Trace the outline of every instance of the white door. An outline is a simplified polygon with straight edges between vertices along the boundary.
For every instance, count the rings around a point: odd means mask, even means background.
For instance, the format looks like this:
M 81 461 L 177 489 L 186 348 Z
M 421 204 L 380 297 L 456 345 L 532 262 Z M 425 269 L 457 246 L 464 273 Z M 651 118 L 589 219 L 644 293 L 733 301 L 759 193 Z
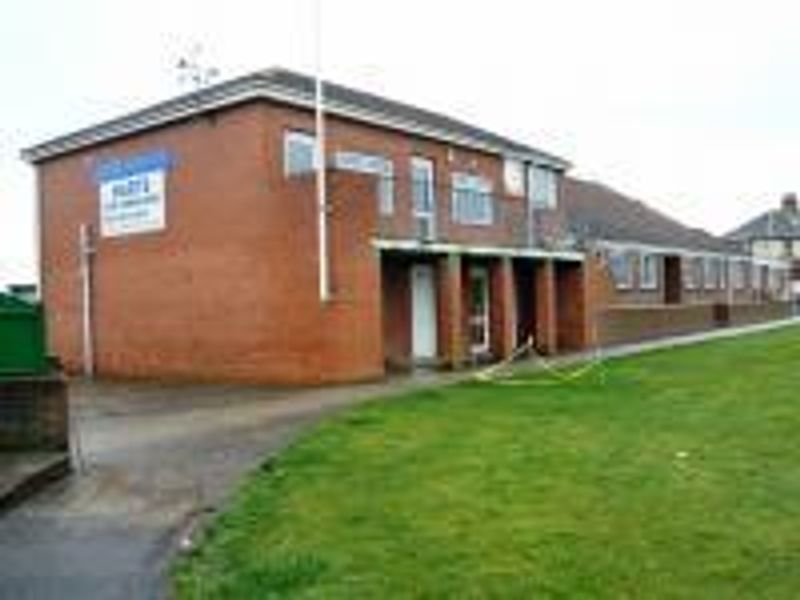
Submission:
M 412 322 L 412 354 L 414 359 L 430 360 L 435 358 L 437 354 L 437 332 L 435 276 L 434 268 L 430 265 L 414 265 L 411 269 L 412 308 L 411 312 Z

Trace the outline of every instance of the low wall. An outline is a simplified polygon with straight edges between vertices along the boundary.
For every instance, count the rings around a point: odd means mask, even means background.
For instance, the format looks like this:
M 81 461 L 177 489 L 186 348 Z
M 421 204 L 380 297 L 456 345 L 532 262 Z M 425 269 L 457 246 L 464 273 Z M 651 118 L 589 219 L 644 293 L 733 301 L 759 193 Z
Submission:
M 672 306 L 663 305 L 655 306 L 628 306 L 610 307 L 601 311 L 598 316 L 597 331 L 599 345 L 614 345 L 679 335 L 715 328 L 714 308 L 712 304 L 698 304 L 696 305 Z
M 605 346 L 636 342 L 705 331 L 727 326 L 734 326 L 758 323 L 787 318 L 792 314 L 791 304 L 786 302 L 770 302 L 727 305 L 723 304 L 665 305 L 632 305 L 607 307 L 599 312 L 597 318 L 597 336 L 599 344 Z
M 792 302 L 770 302 L 766 303 L 734 304 L 730 308 L 730 319 L 729 321 L 731 325 L 742 325 L 784 319 L 791 317 L 793 313 Z
M 66 380 L 59 375 L 0 378 L 0 451 L 33 450 L 43 450 L 62 451 L 68 449 L 68 397 Z

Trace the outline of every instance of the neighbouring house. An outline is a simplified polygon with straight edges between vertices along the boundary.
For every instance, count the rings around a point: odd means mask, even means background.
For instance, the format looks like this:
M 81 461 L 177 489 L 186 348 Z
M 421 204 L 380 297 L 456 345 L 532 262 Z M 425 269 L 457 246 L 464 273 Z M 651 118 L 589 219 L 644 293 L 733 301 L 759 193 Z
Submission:
M 587 270 L 591 292 L 590 315 L 594 339 L 601 345 L 635 341 L 708 329 L 722 325 L 747 323 L 790 316 L 790 308 L 787 299 L 787 263 L 778 256 L 753 256 L 704 231 L 688 227 L 648 206 L 602 184 L 565 177 L 561 200 L 574 235 L 582 241 L 587 252 Z
M 325 84 L 328 259 L 332 289 L 330 301 L 320 301 L 315 154 L 314 80 L 301 74 L 274 68 L 215 85 L 28 148 L 22 156 L 36 167 L 41 220 L 41 281 L 51 346 L 71 372 L 90 367 L 99 375 L 308 384 L 382 377 L 388 367 L 424 364 L 451 366 L 510 355 L 518 343 L 532 335 L 540 351 L 549 353 L 586 347 L 587 333 L 583 256 L 570 241 L 559 202 L 562 175 L 570 165 L 561 158 L 448 117 L 338 85 Z
M 796 306 L 800 306 L 800 213 L 797 195 L 790 192 L 783 197 L 779 208 L 768 210 L 725 236 L 733 243 L 742 245 L 753 256 L 767 260 L 782 260 L 791 262 L 791 290 L 792 298 Z

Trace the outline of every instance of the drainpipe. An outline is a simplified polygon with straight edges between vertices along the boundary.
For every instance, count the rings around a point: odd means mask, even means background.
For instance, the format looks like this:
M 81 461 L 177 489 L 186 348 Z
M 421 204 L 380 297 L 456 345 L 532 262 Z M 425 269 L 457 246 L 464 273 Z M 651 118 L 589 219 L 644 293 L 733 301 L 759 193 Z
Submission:
M 327 186 L 325 150 L 325 133 L 324 102 L 322 72 L 322 0 L 316 0 L 315 5 L 316 70 L 315 93 L 315 105 L 316 139 L 317 143 L 316 152 L 317 163 L 316 168 L 317 176 L 316 180 L 318 213 L 318 231 L 319 293 L 321 303 L 327 303 L 330 299 L 330 285 L 328 243 Z
M 81 283 L 82 332 L 83 374 L 88 378 L 93 378 L 95 373 L 94 356 L 94 344 L 92 314 L 92 256 L 94 252 L 91 239 L 91 230 L 89 225 L 81 223 L 79 231 L 79 248 Z

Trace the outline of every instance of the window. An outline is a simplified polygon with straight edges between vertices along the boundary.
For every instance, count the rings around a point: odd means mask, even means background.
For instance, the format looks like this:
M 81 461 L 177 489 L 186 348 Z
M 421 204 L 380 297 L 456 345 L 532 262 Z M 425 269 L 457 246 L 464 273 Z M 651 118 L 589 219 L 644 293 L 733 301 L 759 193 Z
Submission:
M 653 290 L 658 288 L 659 266 L 659 256 L 652 254 L 642 254 L 640 257 L 640 288 L 644 290 Z
M 529 168 L 528 176 L 529 178 L 528 187 L 529 201 L 533 207 L 542 208 L 555 208 L 557 204 L 557 175 L 554 171 L 540 167 L 534 166 Z
M 633 287 L 633 260 L 634 256 L 629 252 L 618 250 L 610 250 L 608 254 L 608 265 L 617 289 L 629 289 Z
M 688 290 L 697 289 L 700 285 L 703 268 L 703 259 L 699 257 L 686 257 L 683 264 L 685 265 L 684 275 L 684 287 Z
M 313 135 L 295 131 L 290 131 L 285 133 L 284 144 L 284 159 L 285 175 L 292 176 L 314 171 L 316 163 L 316 143 Z
M 716 289 L 720 287 L 720 262 L 719 258 L 709 257 L 704 258 L 704 273 L 703 271 L 704 285 L 705 289 Z
M 749 269 L 749 263 L 745 260 L 739 260 L 730 262 L 730 278 L 733 289 L 738 290 L 746 289 Z
M 452 177 L 452 217 L 455 222 L 472 225 L 491 225 L 493 221 L 493 200 L 491 183 L 483 177 L 460 173 L 454 173 Z
M 429 238 L 433 233 L 433 226 L 435 219 L 435 178 L 433 161 L 420 157 L 412 157 L 411 162 L 412 197 L 412 208 L 414 217 L 427 223 L 422 226 L 428 228 Z
M 522 197 L 525 195 L 525 165 L 519 160 L 507 158 L 504 163 L 504 174 L 505 190 L 508 195 Z
M 379 208 L 381 215 L 391 215 L 394 210 L 394 170 L 392 161 L 381 156 L 355 152 L 338 152 L 335 157 L 335 164 L 338 169 L 362 173 L 372 174 L 378 176 L 378 188 Z
M 787 242 L 783 240 L 767 239 L 760 240 L 755 240 L 752 245 L 754 254 L 759 257 L 773 259 L 785 258 L 790 251 L 790 247 Z

